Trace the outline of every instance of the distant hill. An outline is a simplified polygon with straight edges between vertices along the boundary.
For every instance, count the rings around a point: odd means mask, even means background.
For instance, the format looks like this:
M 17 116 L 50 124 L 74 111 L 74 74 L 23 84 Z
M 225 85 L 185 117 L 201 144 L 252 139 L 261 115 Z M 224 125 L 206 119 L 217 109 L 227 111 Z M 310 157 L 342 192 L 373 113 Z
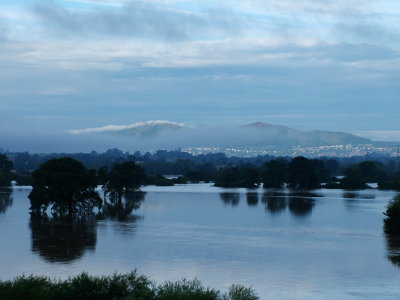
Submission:
M 291 153 L 298 154 L 310 152 L 314 153 L 343 153 L 343 155 L 357 155 L 383 146 L 382 142 L 377 142 L 349 133 L 320 130 L 305 131 L 292 128 L 283 125 L 279 125 L 263 122 L 257 122 L 240 126 L 228 125 L 204 125 L 191 126 L 181 123 L 157 120 L 125 125 L 111 125 L 100 127 L 66 131 L 73 135 L 85 134 L 89 136 L 84 141 L 93 142 L 98 134 L 98 140 L 110 147 L 128 147 L 142 150 L 157 149 L 175 149 L 179 148 L 198 149 L 203 152 L 218 151 L 235 154 L 239 154 L 238 149 L 245 154 L 254 153 L 255 149 L 261 153 L 270 153 L 277 155 Z M 358 150 L 346 149 L 347 145 L 356 146 L 361 145 Z M 392 143 L 385 142 L 384 147 L 388 148 L 393 147 Z M 304 148 L 320 148 L 307 150 Z M 300 147 L 303 150 L 295 150 Z
M 326 146 L 350 144 L 354 145 L 365 144 L 373 144 L 372 140 L 347 133 L 318 130 L 308 131 L 297 130 L 286 126 L 278 125 L 262 122 L 257 122 L 249 124 L 243 125 L 242 128 L 247 130 L 251 133 L 263 139 L 264 144 L 270 144 L 276 146 L 296 146 L 296 145 L 309 147 L 316 146 Z

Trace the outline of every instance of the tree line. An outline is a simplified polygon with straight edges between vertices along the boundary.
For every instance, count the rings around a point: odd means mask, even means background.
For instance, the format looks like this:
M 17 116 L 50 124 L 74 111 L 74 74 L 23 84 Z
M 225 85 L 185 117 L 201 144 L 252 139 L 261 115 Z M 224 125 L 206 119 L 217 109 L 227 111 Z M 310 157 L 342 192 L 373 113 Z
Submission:
M 300 156 L 291 159 L 281 158 L 270 160 L 259 167 L 249 164 L 245 164 L 238 166 L 232 166 L 226 167 L 218 171 L 215 177 L 215 185 L 222 187 L 237 187 L 254 188 L 258 187 L 262 184 L 264 188 L 281 188 L 285 186 L 292 189 L 315 189 L 319 188 L 340 189 L 365 189 L 370 187 L 366 183 L 377 183 L 379 189 L 385 189 L 400 190 L 400 170 L 395 168 L 389 171 L 381 162 L 373 161 L 365 161 L 348 166 L 344 171 L 344 176 L 336 177 L 339 165 L 335 160 L 310 159 Z
M 228 157 L 223 153 L 212 153 L 195 155 L 179 150 L 159 150 L 153 153 L 148 152 L 144 153 L 137 151 L 133 153 L 125 152 L 115 148 L 101 153 L 94 151 L 87 153 L 58 153 L 36 154 L 25 152 L 8 152 L 4 153 L 13 163 L 14 180 L 21 184 L 29 185 L 29 174 L 45 162 L 51 159 L 57 158 L 70 157 L 82 162 L 86 167 L 97 170 L 105 166 L 111 169 L 114 164 L 126 161 L 133 161 L 141 165 L 149 176 L 156 176 L 160 174 L 179 175 L 183 175 L 192 181 L 212 181 L 217 169 L 226 166 L 236 167 L 247 164 L 262 168 L 265 163 L 278 158 L 270 155 L 260 155 L 253 157 Z M 353 165 L 358 164 L 364 161 L 373 161 L 378 163 L 382 166 L 386 173 L 390 174 L 397 170 L 399 161 L 392 157 L 386 156 L 370 155 L 366 156 L 342 157 L 323 157 L 319 158 L 324 164 L 332 176 L 343 175 L 347 168 Z M 291 157 L 282 157 L 285 161 L 290 161 Z
M 122 152 L 116 149 L 107 151 L 107 157 L 115 159 L 106 164 L 95 168 L 91 168 L 91 164 L 82 163 L 79 159 L 72 157 L 90 169 L 96 169 L 96 183 L 104 185 L 105 175 L 116 165 L 126 162 L 133 162 L 143 169 L 142 184 L 162 185 L 166 186 L 178 183 L 197 182 L 215 182 L 215 186 L 226 187 L 238 187 L 253 188 L 262 185 L 267 188 L 280 188 L 284 186 L 300 189 L 310 189 L 322 187 L 329 188 L 354 189 L 363 189 L 368 188 L 367 183 L 378 183 L 379 189 L 387 189 L 400 190 L 400 175 L 399 166 L 391 160 L 386 165 L 382 162 L 369 160 L 347 165 L 341 164 L 338 159 L 309 159 L 301 156 L 293 158 L 284 157 L 270 159 L 262 162 L 260 158 L 238 160 L 234 158 L 229 160 L 223 155 L 216 154 L 204 155 L 200 161 L 200 155 L 194 159 L 179 159 L 168 161 L 163 157 L 186 157 L 185 152 L 173 151 L 157 151 L 154 155 L 154 159 L 144 160 L 140 154 L 122 156 Z M 23 170 L 10 160 L 7 155 L 0 154 L 0 186 L 10 185 L 12 179 L 19 185 L 32 185 L 32 172 L 28 170 Z M 181 175 L 175 179 L 167 179 L 162 174 Z M 336 175 L 344 175 L 339 180 Z M 138 156 L 140 160 L 135 160 Z M 49 160 L 44 160 L 43 164 Z
M 138 202 L 132 201 L 132 193 L 140 191 L 140 186 L 148 184 L 171 185 L 177 183 L 186 183 L 188 178 L 181 176 L 175 179 L 168 179 L 161 175 L 149 176 L 141 165 L 129 160 L 114 164 L 111 169 L 105 166 L 96 170 L 87 168 L 84 164 L 70 157 L 66 157 L 48 160 L 30 175 L 32 190 L 28 197 L 31 202 L 30 212 L 37 216 L 47 215 L 49 208 L 53 217 L 68 217 L 92 215 L 96 209 L 99 216 L 106 211 L 113 213 L 118 212 L 131 211 L 138 207 Z M 322 187 L 329 188 L 358 189 L 367 188 L 367 182 L 378 182 L 378 188 L 400 190 L 400 169 L 388 174 L 381 162 L 371 161 L 365 161 L 348 167 L 345 171 L 345 175 L 340 180 L 329 171 L 335 161 L 326 161 L 299 156 L 290 160 L 283 158 L 274 159 L 265 163 L 260 167 L 250 164 L 244 164 L 219 168 L 210 165 L 206 172 L 193 172 L 196 180 L 212 179 L 215 186 L 226 187 L 234 187 L 255 188 L 263 184 L 263 188 L 281 188 L 285 186 L 291 189 L 314 189 Z M 385 215 L 384 227 L 386 234 L 400 233 L 399 221 L 400 203 L 400 197 L 395 197 L 388 205 Z M 13 177 L 12 168 L 12 163 L 6 155 L 0 154 L 0 186 L 10 186 Z M 237 198 L 224 195 L 223 200 L 229 202 L 235 202 Z M 99 194 L 97 187 L 102 184 L 103 200 Z

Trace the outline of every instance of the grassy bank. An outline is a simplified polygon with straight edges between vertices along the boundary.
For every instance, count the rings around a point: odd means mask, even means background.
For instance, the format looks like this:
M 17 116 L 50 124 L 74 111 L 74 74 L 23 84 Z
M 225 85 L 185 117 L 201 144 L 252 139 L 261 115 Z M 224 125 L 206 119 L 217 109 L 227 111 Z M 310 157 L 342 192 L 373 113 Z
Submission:
M 140 275 L 135 271 L 128 274 L 115 274 L 111 276 L 91 276 L 85 273 L 65 280 L 55 280 L 47 277 L 35 276 L 22 276 L 10 281 L 0 281 L 0 299 L 13 299 L 48 300 L 52 299 L 61 300 L 67 299 L 82 300 L 122 299 L 127 300 L 255 300 L 259 299 L 251 288 L 238 285 L 232 285 L 227 293 L 222 293 L 215 289 L 203 286 L 201 282 L 197 279 L 190 281 L 185 279 L 177 282 L 167 282 L 157 285 L 145 276 Z

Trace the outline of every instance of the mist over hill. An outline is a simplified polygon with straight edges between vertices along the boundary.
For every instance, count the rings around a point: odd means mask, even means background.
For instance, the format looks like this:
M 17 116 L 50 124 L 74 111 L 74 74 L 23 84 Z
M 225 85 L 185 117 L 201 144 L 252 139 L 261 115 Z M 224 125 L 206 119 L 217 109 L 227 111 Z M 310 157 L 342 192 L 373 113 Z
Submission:
M 240 126 L 213 126 L 205 125 L 189 126 L 182 124 L 169 121 L 149 121 L 147 122 L 138 123 L 127 125 L 110 125 L 102 127 L 74 130 L 69 130 L 68 132 L 75 135 L 88 135 L 101 134 L 105 140 L 109 136 L 122 136 L 129 140 L 134 140 L 139 141 L 144 145 L 148 145 L 152 147 L 198 147 L 202 146 L 225 147 L 250 147 L 269 146 L 286 148 L 295 146 L 310 147 L 340 145 L 353 144 L 351 145 L 368 144 L 374 143 L 369 139 L 347 133 L 318 130 L 310 131 L 304 131 L 295 129 L 281 125 L 275 125 L 263 122 L 257 122 Z
M 172 150 L 180 148 L 192 153 L 222 152 L 228 155 L 238 155 L 245 156 L 262 154 L 283 155 L 307 155 L 311 156 L 326 155 L 363 155 L 369 152 L 394 153 L 398 143 L 384 142 L 378 142 L 349 133 L 320 130 L 314 130 L 308 131 L 291 128 L 287 126 L 261 122 L 239 125 L 186 124 L 162 120 L 157 120 L 123 125 L 110 125 L 98 127 L 72 129 L 52 134 L 39 133 L 30 137 L 21 137 L 14 135 L 4 135 L 0 147 L 4 149 L 17 152 L 26 151 L 37 153 L 64 152 L 77 152 L 104 151 L 111 148 L 118 148 L 127 151 L 154 151 L 160 149 Z
M 369 144 L 373 143 L 372 140 L 347 133 L 319 130 L 307 131 L 303 131 L 280 125 L 275 125 L 263 122 L 256 122 L 253 123 L 242 126 L 242 127 L 263 138 L 265 143 L 269 145 L 280 145 L 285 147 L 294 146 L 303 146 L 307 147 L 324 146 L 340 145 L 353 144 L 351 145 Z

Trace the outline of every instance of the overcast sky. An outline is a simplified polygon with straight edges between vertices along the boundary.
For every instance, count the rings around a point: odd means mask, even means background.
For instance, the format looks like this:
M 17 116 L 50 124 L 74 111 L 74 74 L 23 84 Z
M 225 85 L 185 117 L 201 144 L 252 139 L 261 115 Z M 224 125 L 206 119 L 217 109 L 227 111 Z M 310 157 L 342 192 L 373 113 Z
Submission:
M 0 1 L 0 133 L 3 137 L 0 148 L 11 149 L 10 141 L 26 139 L 43 141 L 66 131 L 111 125 L 124 125 L 151 120 L 166 120 L 195 126 L 199 124 L 243 124 L 258 121 L 282 124 L 299 129 L 320 129 L 354 132 L 371 137 L 387 136 L 389 131 L 391 138 L 400 140 L 400 0 L 334 0 L 330 1 L 310 0 L 233 0 L 227 1 L 187 0 L 164 0 L 142 1 L 116 0 L 36 1 L 32 0 L 4 1 Z

